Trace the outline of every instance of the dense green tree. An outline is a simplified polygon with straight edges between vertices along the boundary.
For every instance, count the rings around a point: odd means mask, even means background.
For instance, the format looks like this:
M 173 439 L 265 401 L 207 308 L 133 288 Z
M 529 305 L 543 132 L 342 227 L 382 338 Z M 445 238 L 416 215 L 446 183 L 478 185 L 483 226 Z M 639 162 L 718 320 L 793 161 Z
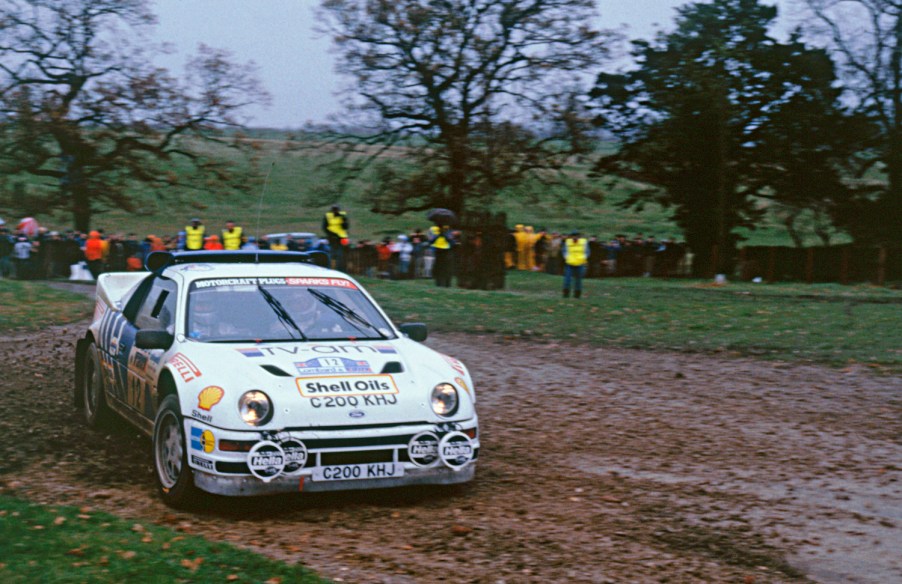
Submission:
M 87 230 L 93 213 L 110 207 L 135 211 L 141 205 L 135 194 L 136 185 L 156 194 L 230 188 L 242 182 L 231 171 L 230 162 L 212 154 L 209 142 L 244 148 L 245 142 L 224 137 L 224 131 L 239 128 L 244 120 L 239 116 L 244 105 L 267 98 L 258 85 L 252 65 L 233 65 L 226 53 L 203 46 L 188 65 L 184 83 L 152 64 L 154 49 L 143 34 L 155 21 L 144 0 L 5 0 L 0 6 L 0 170 L 5 177 L 30 176 L 51 186 L 52 194 L 44 199 L 45 210 L 62 209 L 71 211 L 76 229 Z
M 321 14 L 324 29 L 331 34 L 338 52 L 339 71 L 353 78 L 345 124 L 359 128 L 358 136 L 343 142 L 354 153 L 341 161 L 355 163 L 356 169 L 375 164 L 368 191 L 374 212 L 397 213 L 439 206 L 458 211 L 487 206 L 499 191 L 519 185 L 529 175 L 552 181 L 571 155 L 581 153 L 587 146 L 583 133 L 589 127 L 578 95 L 586 96 L 582 77 L 605 53 L 606 36 L 591 27 L 595 13 L 594 0 L 323 0 Z M 385 158 L 390 147 L 403 144 L 403 161 Z
M 671 209 L 696 256 L 695 275 L 731 271 L 739 227 L 753 228 L 763 213 L 761 198 L 771 198 L 793 209 L 833 205 L 823 199 L 842 200 L 845 191 L 837 169 L 848 151 L 840 148 L 842 135 L 832 135 L 844 117 L 838 109 L 832 62 L 826 52 L 807 48 L 795 36 L 783 44 L 768 34 L 778 10 L 755 0 L 715 0 L 709 3 L 691 3 L 679 9 L 674 32 L 660 33 L 654 41 L 634 41 L 636 68 L 623 74 L 600 74 L 593 94 L 600 105 L 600 122 L 622 139 L 622 149 L 600 161 L 600 168 L 643 181 L 650 187 L 634 194 L 625 204 L 639 206 L 651 200 Z

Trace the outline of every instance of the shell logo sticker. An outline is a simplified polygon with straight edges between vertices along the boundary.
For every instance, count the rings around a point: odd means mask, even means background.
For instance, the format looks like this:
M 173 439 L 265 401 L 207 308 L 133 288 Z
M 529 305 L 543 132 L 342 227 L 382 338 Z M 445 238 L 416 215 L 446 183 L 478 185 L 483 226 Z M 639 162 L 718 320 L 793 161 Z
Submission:
M 208 386 L 201 391 L 198 395 L 198 408 L 206 411 L 210 411 L 212 407 L 220 403 L 224 395 L 224 391 L 221 387 L 215 386 Z

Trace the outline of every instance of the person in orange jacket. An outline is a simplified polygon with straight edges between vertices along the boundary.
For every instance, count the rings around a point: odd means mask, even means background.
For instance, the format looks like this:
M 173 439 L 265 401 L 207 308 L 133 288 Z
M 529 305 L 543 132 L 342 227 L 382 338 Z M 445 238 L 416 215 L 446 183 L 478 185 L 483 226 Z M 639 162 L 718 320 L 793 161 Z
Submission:
M 94 230 L 89 233 L 89 236 L 85 243 L 84 253 L 88 268 L 95 281 L 103 271 L 104 243 L 98 231 Z
M 219 236 L 214 234 L 209 236 L 205 239 L 204 250 L 223 250 L 224 247 L 220 240 Z

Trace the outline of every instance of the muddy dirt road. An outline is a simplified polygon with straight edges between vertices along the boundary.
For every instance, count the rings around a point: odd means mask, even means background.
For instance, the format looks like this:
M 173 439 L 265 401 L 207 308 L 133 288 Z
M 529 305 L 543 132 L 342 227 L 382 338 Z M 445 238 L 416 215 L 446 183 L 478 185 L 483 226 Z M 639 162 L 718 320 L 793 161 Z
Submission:
M 712 356 L 556 345 L 465 335 L 436 335 L 427 344 L 467 362 L 477 382 L 483 446 L 476 481 L 463 488 L 360 492 L 214 502 L 197 513 L 172 512 L 154 498 L 150 441 L 121 424 L 102 434 L 88 430 L 71 406 L 72 358 L 77 326 L 0 340 L 0 449 L 0 489 L 32 500 L 86 506 L 131 518 L 166 524 L 216 540 L 229 541 L 290 562 L 300 562 L 333 579 L 349 582 L 788 582 L 792 581 L 902 583 L 902 379 L 875 376 L 861 368 L 841 370 Z

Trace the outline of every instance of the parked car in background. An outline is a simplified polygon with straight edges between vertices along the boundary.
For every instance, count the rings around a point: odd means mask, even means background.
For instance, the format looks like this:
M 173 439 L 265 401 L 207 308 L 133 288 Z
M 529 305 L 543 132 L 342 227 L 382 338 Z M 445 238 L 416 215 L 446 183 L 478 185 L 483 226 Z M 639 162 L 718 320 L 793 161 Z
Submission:
M 309 232 L 283 232 L 281 233 L 272 233 L 265 236 L 269 242 L 271 247 L 274 244 L 282 246 L 287 244 L 289 237 L 295 241 L 299 247 L 299 251 L 306 251 L 316 249 L 320 238 L 317 234 Z

